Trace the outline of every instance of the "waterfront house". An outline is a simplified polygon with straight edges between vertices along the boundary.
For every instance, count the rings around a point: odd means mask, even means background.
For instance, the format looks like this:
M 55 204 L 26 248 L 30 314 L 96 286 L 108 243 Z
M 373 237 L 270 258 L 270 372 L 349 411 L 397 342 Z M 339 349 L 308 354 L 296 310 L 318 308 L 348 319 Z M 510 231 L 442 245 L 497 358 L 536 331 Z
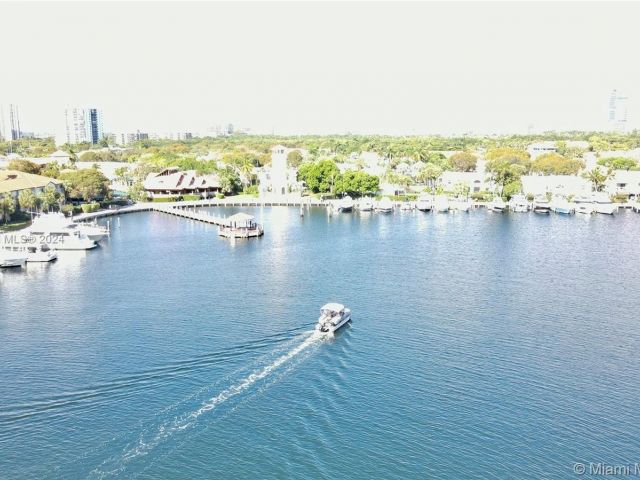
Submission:
M 609 195 L 624 194 L 634 198 L 640 198 L 640 171 L 615 170 L 605 183 L 605 190 Z
M 260 196 L 285 197 L 291 192 L 296 192 L 301 190 L 301 186 L 297 179 L 297 169 L 288 167 L 288 154 L 294 149 L 290 149 L 281 145 L 277 145 L 271 148 L 271 164 L 262 168 L 257 171 Z
M 571 175 L 526 175 L 521 177 L 522 187 L 524 193 L 528 195 L 544 195 L 548 193 L 564 196 L 575 195 L 590 195 L 592 188 L 591 183 L 581 176 Z
M 150 173 L 143 182 L 143 187 L 148 194 L 153 197 L 188 195 L 200 195 L 207 198 L 221 191 L 221 187 L 219 177 L 215 174 L 198 175 L 195 170 L 181 171 L 176 167 L 164 168 L 160 173 Z
M 0 197 L 7 194 L 12 197 L 17 207 L 18 203 L 18 197 L 21 191 L 26 190 L 30 190 L 36 195 L 42 192 L 47 186 L 51 186 L 60 193 L 64 192 L 63 186 L 62 182 L 56 179 L 34 174 L 27 173 L 15 170 L 0 170 Z
M 469 193 L 478 192 L 491 189 L 491 184 L 486 179 L 486 174 L 482 172 L 463 172 L 445 171 L 437 180 L 437 185 L 441 187 L 445 191 L 451 192 L 461 185 L 469 189 Z

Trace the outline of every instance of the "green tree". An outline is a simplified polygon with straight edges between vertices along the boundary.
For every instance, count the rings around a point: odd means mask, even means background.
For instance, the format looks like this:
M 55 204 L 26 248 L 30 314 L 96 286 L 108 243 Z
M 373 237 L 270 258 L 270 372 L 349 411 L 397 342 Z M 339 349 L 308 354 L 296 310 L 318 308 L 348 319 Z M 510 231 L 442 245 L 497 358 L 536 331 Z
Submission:
M 241 182 L 239 176 L 233 168 L 228 167 L 222 170 L 218 173 L 221 189 L 223 193 L 228 194 L 234 194 L 241 190 Z
M 436 180 L 442 175 L 443 171 L 441 167 L 437 165 L 432 163 L 428 163 L 423 169 L 421 169 L 417 176 L 417 179 L 431 188 L 433 188 Z
M 13 198 L 11 195 L 5 194 L 0 199 L 0 212 L 2 215 L 2 219 L 6 224 L 10 220 L 11 214 L 13 214 L 15 210 L 15 203 Z
M 634 159 L 622 157 L 606 157 L 598 160 L 598 164 L 609 168 L 615 170 L 634 170 L 638 169 L 638 163 Z
M 379 189 L 379 177 L 360 171 L 347 171 L 343 174 L 339 175 L 335 185 L 335 193 L 340 194 L 346 193 L 352 196 L 361 196 L 367 194 L 375 194 Z
M 517 163 L 511 163 L 508 158 L 503 157 L 487 162 L 487 170 L 490 174 L 491 180 L 496 184 L 500 195 L 509 197 L 515 193 L 519 192 L 521 188 L 520 178 L 526 171 L 526 167 Z
M 460 152 L 453 155 L 448 159 L 455 171 L 467 172 L 474 171 L 476 167 L 477 163 L 477 158 L 474 154 L 467 152 Z
M 568 159 L 556 153 L 546 153 L 536 158 L 532 163 L 532 170 L 547 175 L 575 175 L 585 166 L 583 161 L 576 159 Z
M 57 204 L 59 199 L 60 195 L 56 189 L 52 185 L 47 185 L 43 190 L 37 197 L 39 205 L 40 204 L 43 211 L 47 211 L 53 206 Z
M 40 175 L 52 178 L 59 178 L 60 174 L 60 169 L 57 163 L 56 162 L 52 162 L 42 166 L 42 167 L 40 171 Z
M 313 163 L 306 163 L 300 166 L 297 177 L 299 181 L 304 181 L 307 187 L 314 193 L 325 193 L 334 191 L 334 186 L 340 174 L 340 172 L 335 162 L 331 160 L 323 160 Z
M 293 150 L 288 153 L 287 158 L 287 162 L 289 166 L 296 168 L 301 164 L 303 160 L 303 156 L 299 150 Z
M 99 199 L 105 198 L 108 194 L 109 180 L 97 169 L 92 168 L 88 169 L 63 172 L 60 177 L 64 184 L 69 196 L 73 198 L 83 199 L 88 202 Z
M 15 170 L 27 173 L 34 174 L 39 174 L 41 169 L 40 165 L 28 160 L 20 159 L 15 159 L 10 161 L 7 167 L 10 170 Z
M 21 211 L 32 211 L 37 207 L 38 200 L 35 194 L 30 189 L 26 189 L 19 192 L 18 201 Z
M 584 173 L 582 176 L 591 182 L 593 187 L 593 190 L 597 192 L 601 192 L 604 187 L 606 182 L 611 174 L 611 170 L 604 172 L 598 168 L 594 168 L 593 170 Z

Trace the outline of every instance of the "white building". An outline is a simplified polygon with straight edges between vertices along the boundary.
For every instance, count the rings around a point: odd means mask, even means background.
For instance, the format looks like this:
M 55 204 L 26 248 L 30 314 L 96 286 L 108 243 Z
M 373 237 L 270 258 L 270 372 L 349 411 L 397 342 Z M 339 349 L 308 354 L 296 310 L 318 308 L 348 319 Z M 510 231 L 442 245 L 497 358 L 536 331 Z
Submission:
M 86 142 L 96 144 L 103 138 L 102 111 L 95 108 L 72 107 L 65 110 L 64 130 L 56 135 L 56 143 L 59 145 L 66 143 L 71 144 L 84 143 Z
M 620 194 L 625 194 L 636 197 L 640 197 L 640 171 L 636 171 L 616 170 L 605 183 L 605 191 L 610 195 Z
M 539 156 L 548 153 L 553 153 L 557 152 L 557 147 L 555 141 L 543 141 L 530 144 L 527 148 L 527 152 L 528 152 L 532 160 L 536 159 Z
M 301 190 L 301 186 L 297 180 L 297 169 L 288 167 L 287 158 L 289 153 L 295 149 L 290 149 L 281 145 L 277 145 L 271 148 L 271 165 L 257 170 L 259 186 L 259 191 L 261 196 L 268 196 L 266 195 L 281 197 L 286 196 L 291 192 L 297 191 Z
M 581 176 L 571 175 L 526 175 L 521 177 L 523 192 L 527 195 L 542 195 L 548 193 L 567 196 L 570 195 L 587 195 L 591 194 L 592 188 L 591 182 Z
M 487 190 L 492 190 L 493 184 L 488 181 L 485 173 L 481 172 L 462 172 L 446 171 L 437 179 L 437 185 L 442 187 L 446 191 L 453 191 L 461 185 L 467 187 L 471 193 Z

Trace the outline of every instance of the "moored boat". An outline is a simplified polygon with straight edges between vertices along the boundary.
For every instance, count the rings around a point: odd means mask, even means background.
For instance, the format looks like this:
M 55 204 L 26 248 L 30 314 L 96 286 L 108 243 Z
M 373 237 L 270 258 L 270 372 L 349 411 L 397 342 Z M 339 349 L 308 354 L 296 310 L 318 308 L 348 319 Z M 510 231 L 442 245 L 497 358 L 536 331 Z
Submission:
M 374 209 L 374 205 L 373 201 L 369 198 L 367 197 L 363 197 L 365 198 L 361 198 L 357 204 L 357 209 L 360 211 L 371 211 Z
M 4 268 L 19 267 L 24 267 L 27 261 L 27 256 L 22 252 L 17 252 L 10 250 L 4 249 L 0 249 L 0 267 Z
M 502 213 L 507 209 L 507 205 L 501 197 L 497 196 L 487 205 L 488 210 L 497 213 Z
M 320 316 L 316 325 L 315 330 L 322 334 L 331 334 L 347 323 L 351 318 L 351 311 L 343 305 L 338 303 L 327 303 L 320 309 Z
M 377 203 L 375 207 L 376 210 L 382 213 L 391 213 L 393 210 L 393 204 L 389 198 L 385 197 L 380 200 Z
M 533 205 L 533 209 L 534 213 L 545 214 L 550 214 L 550 205 L 549 201 L 545 195 L 537 195 L 534 199 Z
M 463 212 L 467 212 L 469 211 L 471 207 L 471 202 L 466 198 L 458 197 L 452 202 L 451 203 L 451 207 L 455 210 Z
M 591 198 L 584 196 L 578 196 L 573 199 L 574 206 L 575 210 L 575 213 L 581 214 L 585 214 L 589 215 L 593 213 L 594 209 L 593 204 Z
M 433 209 L 434 211 L 440 213 L 446 213 L 450 210 L 450 205 L 448 197 L 444 195 L 439 195 L 434 198 Z
M 551 206 L 551 210 L 555 212 L 555 213 L 569 215 L 575 213 L 574 207 L 566 198 L 557 196 L 552 199 Z
M 617 205 L 613 203 L 607 194 L 603 193 L 598 193 L 593 195 L 593 200 L 594 212 L 602 214 L 612 215 L 618 211 Z
M 416 203 L 416 208 L 421 211 L 426 212 L 431 211 L 433 207 L 433 203 L 432 199 L 430 195 L 421 195 L 418 199 Z
M 337 202 L 336 207 L 338 212 L 351 212 L 353 208 L 354 204 L 353 199 L 348 195 L 346 195 Z
M 402 202 L 400 209 L 402 211 L 410 211 L 414 209 L 413 203 L 409 202 Z
M 529 203 L 524 195 L 519 194 L 512 197 L 509 202 L 509 209 L 513 212 L 524 213 L 528 212 L 529 208 Z

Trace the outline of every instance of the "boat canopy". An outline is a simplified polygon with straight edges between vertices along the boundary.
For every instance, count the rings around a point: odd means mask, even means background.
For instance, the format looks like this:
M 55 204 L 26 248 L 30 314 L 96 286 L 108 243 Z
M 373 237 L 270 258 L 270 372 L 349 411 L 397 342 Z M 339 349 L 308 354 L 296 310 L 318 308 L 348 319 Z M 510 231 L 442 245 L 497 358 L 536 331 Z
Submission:
M 320 311 L 324 311 L 326 310 L 334 312 L 341 312 L 345 309 L 344 305 L 337 303 L 328 303 L 322 307 Z

